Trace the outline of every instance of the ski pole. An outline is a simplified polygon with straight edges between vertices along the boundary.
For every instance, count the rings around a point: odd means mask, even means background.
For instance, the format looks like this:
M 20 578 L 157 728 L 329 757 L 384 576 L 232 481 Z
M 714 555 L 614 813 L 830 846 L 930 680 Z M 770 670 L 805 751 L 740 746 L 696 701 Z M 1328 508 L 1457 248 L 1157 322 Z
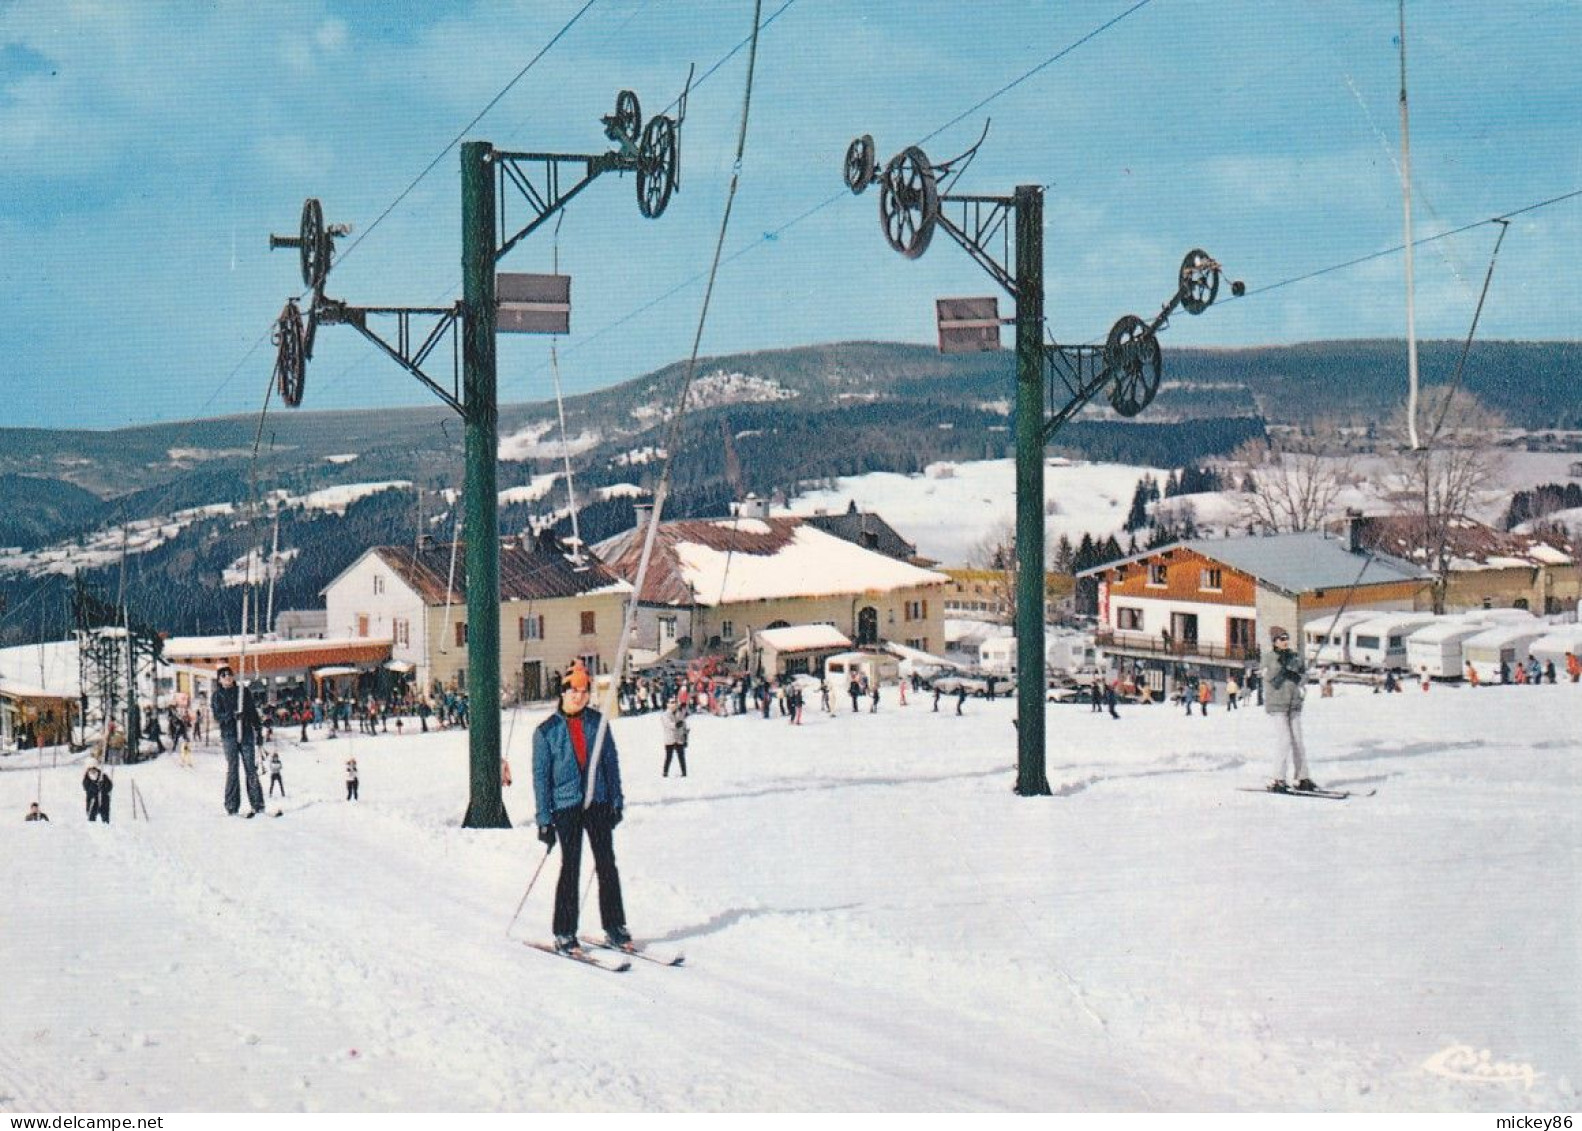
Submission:
M 536 884 L 537 880 L 554 848 L 554 844 L 550 844 L 533 875 L 506 929 L 506 935 L 508 936 L 523 908 L 528 897 Z

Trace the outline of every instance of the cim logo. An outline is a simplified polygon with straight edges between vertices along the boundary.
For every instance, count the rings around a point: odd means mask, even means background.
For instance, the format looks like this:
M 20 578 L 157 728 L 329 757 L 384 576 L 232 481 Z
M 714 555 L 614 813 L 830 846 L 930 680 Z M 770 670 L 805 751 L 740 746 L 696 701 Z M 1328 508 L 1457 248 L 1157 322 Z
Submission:
M 1435 1054 L 1422 1064 L 1422 1068 L 1429 1073 L 1457 1081 L 1493 1085 L 1521 1084 L 1530 1090 L 1540 1076 L 1531 1065 L 1493 1060 L 1490 1050 L 1477 1050 L 1467 1045 L 1453 1045 Z

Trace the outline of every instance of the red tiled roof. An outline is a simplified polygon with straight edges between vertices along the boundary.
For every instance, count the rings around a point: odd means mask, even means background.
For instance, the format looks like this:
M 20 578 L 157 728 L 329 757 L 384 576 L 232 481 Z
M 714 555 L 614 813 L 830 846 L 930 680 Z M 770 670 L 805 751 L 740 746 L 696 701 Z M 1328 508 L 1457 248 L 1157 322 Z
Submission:
M 1544 547 L 1577 561 L 1578 549 L 1572 542 L 1559 537 L 1502 532 L 1470 518 L 1460 517 L 1451 521 L 1447 541 L 1451 557 L 1469 562 L 1488 563 L 1494 559 L 1523 559 L 1534 565 L 1556 563 L 1548 556 L 1535 558 L 1534 551 Z M 1422 560 L 1425 538 L 1423 517 L 1409 515 L 1369 516 L 1362 521 L 1361 538 L 1366 547 L 1411 560 Z
M 620 578 L 589 553 L 584 555 L 584 565 L 578 568 L 561 549 L 536 542 L 527 548 L 517 545 L 502 546 L 500 554 L 500 588 L 502 601 L 571 597 L 621 584 Z M 450 543 L 415 548 L 408 546 L 380 546 L 373 549 L 429 606 L 466 603 L 466 563 L 465 544 L 458 544 L 453 558 Z M 450 575 L 454 559 L 454 588 L 447 585 Z

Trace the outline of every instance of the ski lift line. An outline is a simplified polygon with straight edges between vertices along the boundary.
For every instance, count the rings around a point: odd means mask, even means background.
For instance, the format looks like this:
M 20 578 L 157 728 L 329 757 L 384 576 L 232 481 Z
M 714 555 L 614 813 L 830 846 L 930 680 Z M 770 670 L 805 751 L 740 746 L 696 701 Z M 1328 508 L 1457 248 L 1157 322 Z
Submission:
M 1466 233 L 1487 224 L 1507 222 L 1515 217 L 1574 199 L 1582 196 L 1582 187 L 1499 215 L 1475 221 L 1447 231 L 1415 239 L 1414 246 L 1420 246 Z M 1405 244 L 1397 245 L 1256 288 L 1248 288 L 1242 298 L 1249 298 L 1398 253 L 1404 250 Z
M 690 85 L 690 90 L 695 90 L 733 58 L 744 48 L 753 43 L 754 35 L 749 35 L 718 60 Z M 763 21 L 759 31 L 767 30 L 783 13 L 795 4 L 798 0 L 787 0 L 777 10 Z M 660 112 L 666 114 L 676 109 L 681 103 L 680 95 Z
M 1489 262 L 1479 299 L 1451 381 L 1433 429 L 1424 450 L 1431 450 L 1443 426 L 1451 404 L 1461 381 L 1466 360 L 1479 322 L 1503 240 L 1509 229 L 1509 221 L 1501 219 L 1497 221 L 1501 226 Z
M 514 77 L 501 88 L 485 105 L 397 196 L 338 256 L 342 262 L 370 235 L 465 138 L 466 134 L 483 119 L 572 28 L 599 0 L 587 0 L 583 5 Z
M 986 106 L 1151 3 L 1153 0 L 1138 0 L 1132 6 L 1062 49 L 920 139 L 916 144 L 921 146 Z
M 571 458 L 570 440 L 567 430 L 562 390 L 556 348 L 552 341 L 550 350 L 554 382 L 554 388 L 561 435 L 563 460 L 565 469 L 567 498 L 575 546 L 574 551 L 576 561 L 580 564 L 582 560 L 582 544 L 578 522 Z
M 633 595 L 627 605 L 614 668 L 614 677 L 618 680 L 624 672 L 636 618 L 668 489 L 687 403 L 695 373 L 703 334 L 727 236 L 734 202 L 739 186 L 747 136 L 762 20 L 762 0 L 755 0 L 752 32 L 733 170 L 713 257 L 708 283 L 700 310 L 690 358 L 669 430 L 670 436 L 635 578 Z M 583 808 L 593 805 L 599 761 L 609 724 L 609 715 L 602 713 L 591 753 Z

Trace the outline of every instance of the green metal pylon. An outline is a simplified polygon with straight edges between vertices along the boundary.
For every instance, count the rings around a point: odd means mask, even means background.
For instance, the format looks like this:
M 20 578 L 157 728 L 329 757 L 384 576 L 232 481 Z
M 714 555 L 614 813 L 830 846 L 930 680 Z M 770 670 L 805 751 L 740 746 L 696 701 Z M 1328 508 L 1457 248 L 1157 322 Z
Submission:
M 470 782 L 469 803 L 462 825 L 468 828 L 510 828 L 501 790 L 499 536 L 497 502 L 498 405 L 497 401 L 495 239 L 496 209 L 493 148 L 488 142 L 469 142 L 462 145 L 463 378 L 465 434 L 465 501 L 467 632 L 467 678 Z

